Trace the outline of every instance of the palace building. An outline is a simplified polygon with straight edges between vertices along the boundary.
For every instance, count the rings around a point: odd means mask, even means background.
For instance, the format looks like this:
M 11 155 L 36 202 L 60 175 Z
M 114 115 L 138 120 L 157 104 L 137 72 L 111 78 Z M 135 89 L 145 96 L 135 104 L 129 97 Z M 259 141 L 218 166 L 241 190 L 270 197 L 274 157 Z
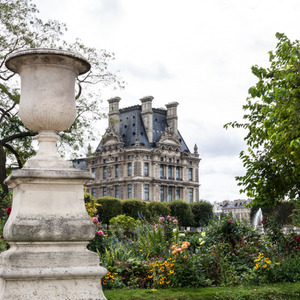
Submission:
M 109 106 L 108 127 L 99 144 L 94 155 L 85 158 L 86 168 L 95 175 L 95 179 L 86 183 L 87 191 L 95 197 L 109 196 L 121 199 L 127 199 L 134 198 L 146 201 L 171 201 L 175 199 L 180 199 L 190 202 L 194 202 L 199 199 L 199 166 L 200 160 L 196 144 L 192 154 L 178 130 L 177 102 L 166 104 L 166 108 L 152 108 L 152 95 L 139 100 L 142 104 L 120 109 L 119 106 L 120 98 L 116 97 L 108 100 Z

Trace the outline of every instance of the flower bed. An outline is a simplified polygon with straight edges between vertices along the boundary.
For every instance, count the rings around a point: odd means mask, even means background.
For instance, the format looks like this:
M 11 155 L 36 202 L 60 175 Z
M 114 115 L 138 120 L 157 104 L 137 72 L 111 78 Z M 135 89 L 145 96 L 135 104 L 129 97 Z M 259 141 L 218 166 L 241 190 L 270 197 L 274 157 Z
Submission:
M 94 220 L 96 231 L 95 239 L 90 243 L 89 248 L 98 252 L 101 264 L 110 271 L 103 281 L 104 289 L 127 288 L 142 288 L 155 289 L 162 288 L 247 285 L 281 282 L 295 282 L 300 281 L 300 237 L 294 233 L 285 234 L 270 220 L 264 220 L 264 234 L 259 234 L 252 228 L 230 218 L 226 218 L 220 221 L 214 220 L 200 232 L 191 233 L 187 234 L 178 230 L 177 221 L 173 216 L 160 217 L 154 225 L 144 220 L 135 221 L 135 227 L 130 230 L 123 228 L 121 223 L 117 224 L 109 231 L 103 231 L 99 222 Z M 99 230 L 104 233 L 99 235 Z

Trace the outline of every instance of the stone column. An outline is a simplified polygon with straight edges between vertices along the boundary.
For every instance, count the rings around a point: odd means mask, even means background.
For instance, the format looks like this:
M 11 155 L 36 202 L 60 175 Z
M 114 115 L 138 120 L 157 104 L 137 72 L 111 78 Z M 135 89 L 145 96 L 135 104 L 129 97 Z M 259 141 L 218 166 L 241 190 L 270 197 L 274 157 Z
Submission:
M 7 178 L 6 183 L 13 189 L 13 199 L 12 210 L 4 229 L 4 236 L 11 248 L 0 255 L 0 299 L 13 300 L 52 300 L 57 299 L 88 300 L 100 300 L 105 299 L 101 286 L 101 278 L 106 275 L 107 270 L 99 266 L 99 259 L 97 254 L 87 250 L 88 241 L 94 237 L 94 227 L 85 209 L 83 190 L 83 184 L 87 181 L 94 178 L 93 174 L 72 168 L 71 163 L 63 160 L 57 152 L 56 145 L 58 138 L 57 133 L 68 128 L 74 122 L 76 111 L 74 95 L 75 80 L 77 76 L 86 72 L 90 69 L 89 63 L 80 56 L 60 50 L 40 49 L 32 49 L 15 53 L 7 59 L 6 66 L 11 70 L 20 74 L 21 78 L 20 116 L 24 124 L 32 130 L 38 132 L 37 139 L 39 143 L 39 149 L 37 155 L 27 161 L 23 168 L 14 172 Z

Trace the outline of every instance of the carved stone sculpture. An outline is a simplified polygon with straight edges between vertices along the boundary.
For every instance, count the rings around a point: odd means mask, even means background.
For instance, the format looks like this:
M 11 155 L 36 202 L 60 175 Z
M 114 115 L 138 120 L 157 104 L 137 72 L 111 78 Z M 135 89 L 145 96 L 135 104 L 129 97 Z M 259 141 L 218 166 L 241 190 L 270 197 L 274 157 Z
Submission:
M 83 184 L 95 177 L 90 173 L 71 168 L 70 162 L 64 161 L 57 152 L 56 145 L 58 138 L 57 133 L 70 127 L 76 118 L 75 95 L 75 79 L 80 74 L 86 73 L 90 68 L 89 63 L 81 56 L 60 50 L 40 49 L 32 49 L 15 53 L 7 59 L 6 66 L 11 70 L 19 74 L 21 78 L 20 116 L 25 125 L 32 130 L 38 132 L 37 139 L 39 143 L 39 149 L 36 156 L 27 161 L 23 168 L 14 172 L 7 178 L 6 182 L 13 190 L 13 201 L 12 210 L 4 229 L 4 236 L 11 248 L 0 255 L 0 299 L 13 300 L 19 299 L 26 300 L 51 300 L 49 299 L 96 300 L 105 299 L 101 286 L 101 279 L 107 272 L 104 268 L 100 267 L 98 255 L 87 250 L 88 241 L 94 237 L 94 227 L 85 209 L 83 190 Z

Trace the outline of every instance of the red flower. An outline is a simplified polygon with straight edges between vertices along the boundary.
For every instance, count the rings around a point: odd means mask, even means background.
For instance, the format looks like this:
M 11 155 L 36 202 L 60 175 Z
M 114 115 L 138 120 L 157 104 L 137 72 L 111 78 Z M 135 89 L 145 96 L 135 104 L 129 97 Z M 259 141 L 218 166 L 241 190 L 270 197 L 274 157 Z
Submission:
M 265 222 L 266 221 L 265 217 L 263 217 L 261 222 L 262 226 Z
M 300 243 L 300 237 L 299 235 L 296 239 L 297 243 Z
M 9 207 L 6 209 L 6 214 L 9 216 L 11 212 L 11 209 L 13 208 Z

